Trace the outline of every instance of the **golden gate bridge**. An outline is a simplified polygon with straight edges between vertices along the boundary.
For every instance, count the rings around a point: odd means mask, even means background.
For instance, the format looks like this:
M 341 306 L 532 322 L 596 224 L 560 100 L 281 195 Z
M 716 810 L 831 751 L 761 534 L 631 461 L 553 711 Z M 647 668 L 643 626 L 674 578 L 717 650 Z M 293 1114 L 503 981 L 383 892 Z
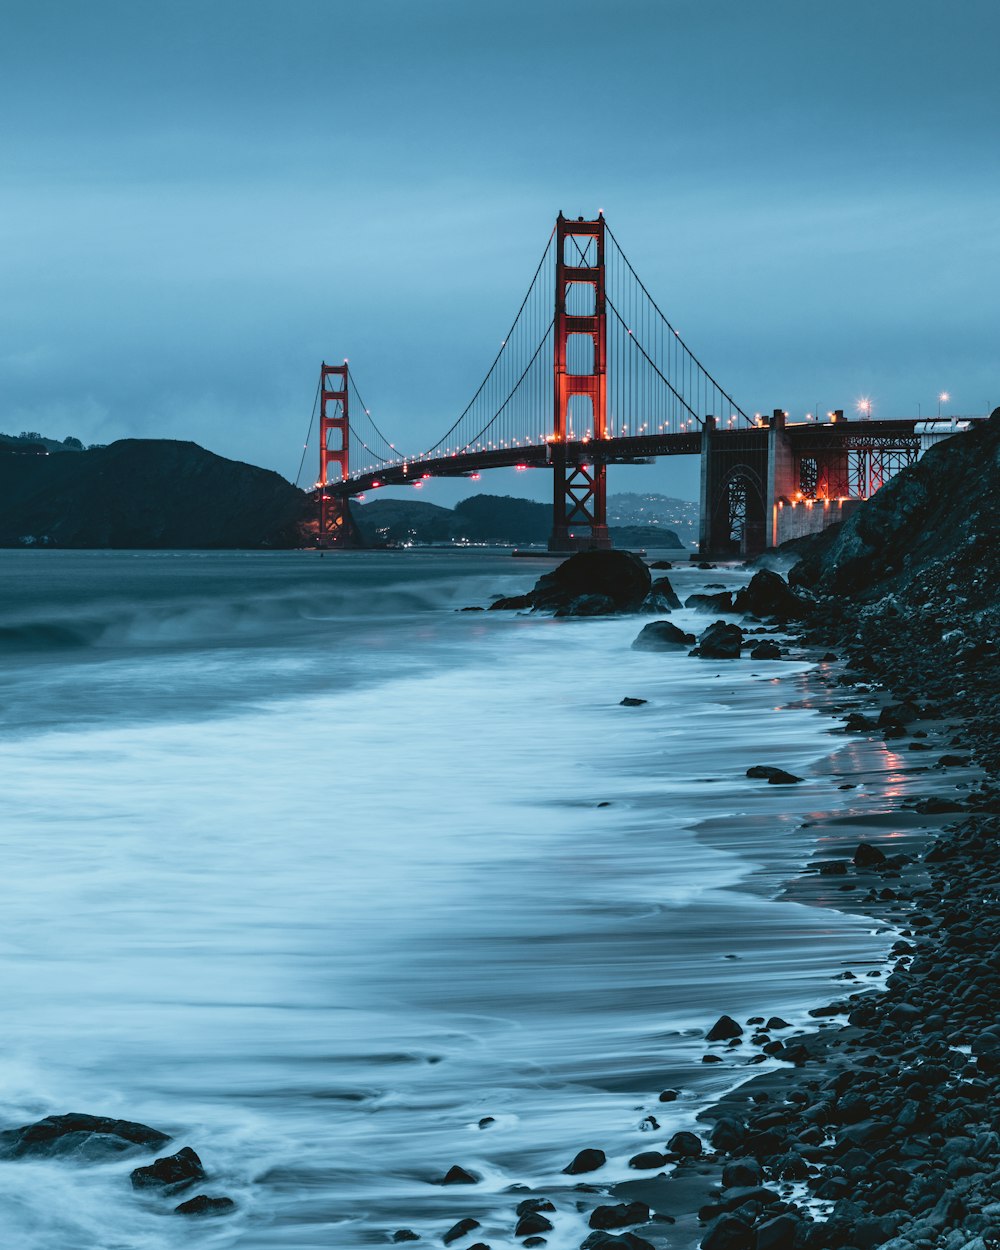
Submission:
M 487 373 L 466 406 L 435 443 L 420 451 L 404 451 L 383 432 L 362 400 L 349 364 L 322 364 L 316 402 L 319 413 L 319 475 L 315 489 L 318 519 L 317 544 L 328 549 L 361 545 L 348 500 L 381 487 L 411 485 L 436 477 L 473 477 L 492 467 L 546 468 L 552 473 L 553 522 L 549 550 L 560 551 L 609 547 L 605 484 L 608 465 L 646 463 L 661 455 L 699 455 L 701 462 L 701 555 L 748 555 L 841 518 L 854 501 L 866 498 L 921 452 L 921 423 L 915 420 L 845 420 L 839 410 L 824 420 L 790 424 L 784 411 L 774 410 L 768 418 L 748 414 L 695 355 L 645 287 L 602 214 L 594 220 L 567 219 L 560 213 L 516 315 Z

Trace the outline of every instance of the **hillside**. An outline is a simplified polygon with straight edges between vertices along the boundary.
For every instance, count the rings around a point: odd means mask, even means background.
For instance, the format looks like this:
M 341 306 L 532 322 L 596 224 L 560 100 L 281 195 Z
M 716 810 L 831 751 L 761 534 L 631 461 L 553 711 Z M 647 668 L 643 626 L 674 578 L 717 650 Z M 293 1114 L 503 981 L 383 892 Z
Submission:
M 494 545 L 546 545 L 551 532 L 552 515 L 551 504 L 513 497 L 478 494 L 461 501 L 451 510 L 417 500 L 383 498 L 368 503 L 352 505 L 352 512 L 366 541 L 376 544 L 468 543 Z M 653 525 L 643 526 L 610 526 L 611 536 L 616 545 L 626 547 L 681 548 L 682 544 L 672 530 Z
M 71 455 L 29 455 L 0 451 L 0 546 L 45 545 L 69 548 L 245 548 L 295 546 L 299 543 L 298 529 L 308 498 L 276 473 L 214 455 L 191 442 L 128 439 Z

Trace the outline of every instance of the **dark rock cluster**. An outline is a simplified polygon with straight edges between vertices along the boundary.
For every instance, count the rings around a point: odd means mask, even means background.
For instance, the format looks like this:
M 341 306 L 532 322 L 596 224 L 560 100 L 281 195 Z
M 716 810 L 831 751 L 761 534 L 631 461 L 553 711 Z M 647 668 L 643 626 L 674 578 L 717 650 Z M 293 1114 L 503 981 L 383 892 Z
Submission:
M 78 1164 L 98 1163 L 127 1155 L 159 1149 L 171 1140 L 169 1135 L 140 1123 L 81 1113 L 48 1116 L 41 1121 L 0 1132 L 0 1160 L 55 1159 Z M 134 1189 L 169 1198 L 208 1178 L 199 1158 L 191 1147 L 182 1147 L 176 1154 L 155 1159 L 152 1163 L 136 1167 L 131 1173 L 131 1182 Z M 175 1213 L 186 1215 L 224 1214 L 235 1209 L 236 1204 L 229 1197 L 200 1194 L 172 1208 Z

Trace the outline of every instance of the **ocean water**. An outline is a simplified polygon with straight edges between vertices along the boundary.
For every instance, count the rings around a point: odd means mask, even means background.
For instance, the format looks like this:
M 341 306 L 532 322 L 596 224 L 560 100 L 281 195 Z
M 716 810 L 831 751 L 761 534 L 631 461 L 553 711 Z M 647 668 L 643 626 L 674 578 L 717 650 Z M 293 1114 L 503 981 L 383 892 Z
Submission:
M 720 1013 L 804 1016 L 842 968 L 870 962 L 885 946 L 866 919 L 773 900 L 771 894 L 810 850 L 803 823 L 845 801 L 819 762 L 830 753 L 829 722 L 803 702 L 803 662 L 709 662 L 630 649 L 643 619 L 573 620 L 457 609 L 526 589 L 548 565 L 491 552 L 331 553 L 0 553 L 0 1003 L 0 1128 L 75 1110 L 151 1123 L 199 1152 L 211 1179 L 191 1191 L 232 1196 L 236 1214 L 197 1222 L 172 1213 L 173 1202 L 133 1193 L 127 1177 L 136 1159 L 94 1166 L 61 1161 L 0 1163 L 2 1242 L 19 1250 L 169 1250 L 175 1246 L 347 1247 L 388 1244 L 395 1229 L 412 1228 L 433 1245 L 460 1216 L 475 1216 L 483 1227 L 455 1244 L 514 1245 L 512 1210 L 526 1188 L 556 1201 L 552 1250 L 579 1246 L 587 1219 L 564 1167 L 583 1146 L 604 1148 L 609 1163 L 586 1180 L 602 1185 L 631 1175 L 627 1159 L 689 1126 L 704 1100 L 756 1072 L 736 1050 L 706 1068 L 702 1035 Z M 683 568 L 670 575 L 682 598 L 711 581 L 737 584 L 746 574 Z M 807 775 L 798 788 L 747 781 L 746 767 L 764 761 Z M 701 837 L 700 822 L 756 829 L 745 849 Z M 436 1184 L 454 1163 L 481 1177 L 474 1187 Z M 701 627 L 710 619 L 679 611 L 672 619 Z M 656 1102 L 667 1085 L 683 1090 L 677 1103 Z M 650 700 L 640 709 L 619 706 L 626 694 Z

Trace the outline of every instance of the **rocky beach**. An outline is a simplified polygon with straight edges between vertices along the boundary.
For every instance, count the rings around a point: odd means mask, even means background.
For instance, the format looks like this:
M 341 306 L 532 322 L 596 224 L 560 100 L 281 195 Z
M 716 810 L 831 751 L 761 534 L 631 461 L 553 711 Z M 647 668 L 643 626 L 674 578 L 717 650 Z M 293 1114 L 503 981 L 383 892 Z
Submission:
M 693 570 L 624 553 L 584 553 L 559 564 L 524 592 L 524 569 L 509 571 L 499 593 L 451 617 L 510 641 L 504 622 L 552 617 L 576 630 L 574 648 L 626 625 L 641 663 L 620 698 L 623 734 L 650 745 L 641 718 L 663 693 L 633 679 L 669 662 L 702 686 L 738 672 L 750 680 L 730 708 L 758 706 L 760 680 L 785 684 L 778 719 L 807 711 L 827 718 L 830 750 L 803 769 L 744 735 L 746 800 L 693 826 L 693 834 L 712 855 L 751 857 L 760 866 L 735 888 L 830 919 L 832 996 L 796 1013 L 781 1007 L 780 966 L 796 952 L 776 945 L 751 982 L 714 995 L 714 1012 L 673 1036 L 667 1079 L 632 1107 L 632 1131 L 603 1137 L 592 1092 L 578 1100 L 579 1147 L 528 1168 L 532 1124 L 524 1113 L 519 1152 L 483 1167 L 481 1146 L 436 1142 L 448 1163 L 423 1162 L 417 1187 L 386 1191 L 372 1225 L 342 1234 L 338 1245 L 419 1242 L 473 1250 L 499 1245 L 748 1250 L 990 1250 L 1000 1239 L 1000 1076 L 997 756 L 996 525 L 988 501 L 996 477 L 1000 416 L 989 425 L 943 444 L 897 478 L 841 528 L 764 559 L 773 568 Z M 225 1122 L 193 1132 L 185 1115 L 139 1122 L 145 1106 L 122 1106 L 119 1115 L 86 1114 L 65 1106 L 33 1121 L 7 1120 L 0 1142 L 3 1167 L 45 1167 L 47 1176 L 104 1176 L 153 1228 L 166 1217 L 220 1230 L 221 1244 L 260 1244 L 254 1209 L 277 1185 L 299 1186 L 311 1173 L 240 1161 L 245 1144 L 219 1163 Z M 617 1057 L 626 1090 L 657 1065 L 653 1054 L 629 1056 L 627 1042 Z M 519 1120 L 494 1106 L 468 1125 L 485 1142 Z M 871 936 L 852 960 L 838 926 L 866 918 Z M 154 633 L 118 622 L 106 625 L 106 637 L 137 636 L 146 647 Z M 610 968 L 601 1019 L 614 1020 L 615 972 Z M 746 959 L 746 943 L 734 931 L 727 960 Z M 256 608 L 270 627 L 274 612 L 257 595 Z M 169 618 L 161 605 L 154 632 L 161 639 Z M 814 785 L 813 811 L 794 798 Z M 608 693 L 624 679 L 605 673 Z M 613 812 L 621 801 L 587 804 Z

